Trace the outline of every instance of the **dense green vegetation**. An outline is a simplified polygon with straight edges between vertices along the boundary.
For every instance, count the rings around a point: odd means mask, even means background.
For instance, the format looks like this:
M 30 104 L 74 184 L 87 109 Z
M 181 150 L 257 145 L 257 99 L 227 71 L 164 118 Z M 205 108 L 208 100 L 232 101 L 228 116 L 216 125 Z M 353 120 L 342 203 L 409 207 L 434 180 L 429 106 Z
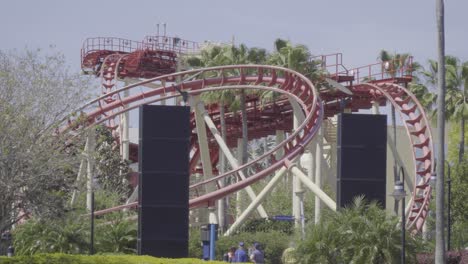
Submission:
M 5 264 L 32 264 L 30 263 L 39 264 L 192 264 L 205 263 L 210 264 L 221 263 L 214 261 L 204 261 L 197 259 L 172 259 L 156 258 L 148 256 L 115 255 L 95 255 L 91 256 L 81 255 L 53 254 L 37 254 L 32 256 L 23 256 L 11 258 L 4 257 L 0 257 L 0 263 Z

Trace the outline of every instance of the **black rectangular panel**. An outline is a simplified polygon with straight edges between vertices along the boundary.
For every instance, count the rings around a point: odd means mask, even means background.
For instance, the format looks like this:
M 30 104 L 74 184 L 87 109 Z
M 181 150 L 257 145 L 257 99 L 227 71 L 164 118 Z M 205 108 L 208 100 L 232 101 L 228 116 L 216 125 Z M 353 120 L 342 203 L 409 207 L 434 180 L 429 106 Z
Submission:
M 188 212 L 184 206 L 166 206 L 168 205 L 158 207 L 142 206 L 142 230 L 141 239 L 148 240 L 178 240 L 183 241 L 188 239 L 188 234 L 182 226 L 188 225 Z
M 337 157 L 337 206 L 342 207 L 350 204 L 355 196 L 364 195 L 367 200 L 376 200 L 385 208 L 386 176 L 386 155 L 387 133 L 387 119 L 386 115 L 350 114 L 343 113 L 338 115 Z
M 352 204 L 353 199 L 357 196 L 364 195 L 367 201 L 376 201 L 385 209 L 386 190 L 386 186 L 385 182 L 380 181 L 360 180 L 354 180 L 342 179 L 338 180 L 337 189 L 338 187 L 337 193 L 338 195 L 337 200 L 339 204 L 339 207 L 343 207 Z
M 177 205 L 186 205 L 188 200 L 188 192 L 185 191 L 187 186 L 187 173 L 165 172 L 155 173 L 154 171 L 141 174 L 144 176 L 141 182 L 142 190 L 141 196 L 143 197 L 141 205 L 146 206 Z
M 179 258 L 188 256 L 188 204 L 190 129 L 190 108 L 177 106 L 157 106 L 145 105 L 140 108 L 139 169 L 139 215 L 138 238 L 138 253 L 158 257 Z
M 138 240 L 139 255 L 163 256 L 172 256 L 169 258 L 187 258 L 188 254 L 188 247 L 186 241 L 156 240 L 146 240 L 144 241 Z

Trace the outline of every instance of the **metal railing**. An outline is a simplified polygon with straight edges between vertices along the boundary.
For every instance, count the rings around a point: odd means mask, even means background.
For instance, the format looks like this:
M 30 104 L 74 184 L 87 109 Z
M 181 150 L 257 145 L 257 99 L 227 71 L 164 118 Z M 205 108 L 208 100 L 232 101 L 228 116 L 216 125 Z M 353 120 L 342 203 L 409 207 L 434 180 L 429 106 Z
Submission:
M 200 49 L 197 42 L 185 40 L 177 37 L 157 36 L 146 36 L 143 41 L 144 47 L 153 50 L 163 50 L 172 51 L 183 54 L 191 54 L 196 52 Z
M 386 79 L 392 79 L 409 77 L 412 78 L 413 68 L 413 58 L 414 57 L 410 56 L 404 59 L 398 59 L 387 61 L 380 62 L 372 64 L 351 69 L 345 72 L 341 72 L 340 74 L 346 74 L 350 76 L 354 76 L 355 84 L 376 81 Z
M 330 54 L 315 56 L 311 58 L 311 61 L 318 61 L 320 62 L 320 66 L 322 70 L 326 71 L 332 75 L 338 75 L 338 74 L 347 76 L 348 69 L 343 65 L 342 60 L 342 53 L 332 53 L 334 54 Z

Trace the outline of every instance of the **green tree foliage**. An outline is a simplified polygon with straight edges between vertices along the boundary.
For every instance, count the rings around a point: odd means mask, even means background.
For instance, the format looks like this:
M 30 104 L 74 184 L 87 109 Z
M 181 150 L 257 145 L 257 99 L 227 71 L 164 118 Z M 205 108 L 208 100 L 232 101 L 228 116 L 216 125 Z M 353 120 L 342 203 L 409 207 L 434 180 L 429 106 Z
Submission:
M 95 158 L 96 162 L 96 178 L 98 181 L 100 188 L 108 192 L 116 194 L 120 196 L 120 201 L 123 202 L 131 193 L 132 189 L 127 179 L 128 175 L 130 172 L 129 163 L 121 158 L 119 148 L 114 137 L 113 137 L 110 129 L 103 126 L 98 126 L 96 129 L 97 134 Z M 86 186 L 82 183 L 82 187 Z
M 463 63 L 457 58 L 453 56 L 445 56 L 446 80 L 446 94 L 445 99 L 446 109 L 445 109 L 447 120 L 451 121 L 458 122 L 459 126 L 459 143 L 457 148 L 458 150 L 458 162 L 460 162 L 464 159 L 465 147 L 465 121 L 468 117 L 468 92 L 466 88 L 468 84 L 468 62 Z M 427 82 L 432 88 L 434 91 L 437 84 L 437 75 L 438 63 L 433 60 L 428 60 L 429 68 L 421 73 L 425 77 Z M 433 95 L 432 98 L 434 103 L 438 95 Z M 434 114 L 437 109 L 435 107 L 432 109 Z M 429 94 L 425 96 L 429 99 Z
M 216 261 L 206 261 L 193 258 L 194 259 L 187 258 L 179 259 L 157 258 L 149 256 L 115 255 L 94 255 L 90 256 L 86 255 L 50 254 L 39 254 L 32 256 L 22 256 L 10 258 L 4 257 L 0 257 L 0 263 L 5 264 L 32 264 L 30 263 L 39 264 L 123 264 L 121 263 L 130 264 L 210 264 L 223 263 Z
M 70 74 L 66 67 L 63 56 L 59 54 L 46 55 L 40 50 L 27 50 L 23 52 L 0 52 L 0 230 L 7 228 L 16 221 L 24 214 L 31 214 L 38 218 L 48 218 L 62 216 L 70 190 L 71 184 L 75 177 L 79 158 L 74 145 L 65 146 L 63 135 L 54 134 L 56 123 L 63 118 L 81 103 L 85 99 L 87 83 L 76 74 Z
M 468 160 L 464 160 L 463 162 L 452 167 L 451 177 L 452 181 L 451 200 L 452 233 L 452 239 L 451 244 L 453 249 L 462 249 L 468 247 L 468 203 L 466 202 L 468 198 L 467 190 L 468 188 Z
M 30 219 L 25 223 L 18 226 L 13 234 L 15 251 L 15 255 L 31 255 L 39 253 L 58 253 L 81 254 L 87 252 L 89 241 L 87 234 L 88 227 L 80 216 L 76 214 L 69 214 L 69 217 L 46 221 L 34 219 Z
M 100 225 L 97 226 L 96 231 L 96 252 L 104 253 L 119 253 L 132 254 L 136 253 L 137 241 L 137 222 L 124 218 L 128 217 L 127 214 L 115 213 L 110 220 L 108 216 L 106 219 L 108 221 L 101 221 Z
M 296 256 L 299 263 L 398 263 L 401 251 L 401 230 L 398 224 L 398 220 L 395 216 L 390 216 L 375 203 L 366 204 L 362 198 L 355 198 L 353 206 L 341 210 L 324 215 L 318 225 L 311 225 L 307 232 L 305 240 L 299 242 L 296 252 Z M 418 241 L 414 238 L 408 235 L 406 243 L 406 258 L 409 263 L 414 263 L 416 251 L 419 245 Z
M 40 253 L 56 253 L 79 254 L 88 253 L 90 236 L 90 221 L 85 208 L 85 196 L 84 192 L 78 199 L 77 205 L 81 205 L 71 210 L 67 210 L 65 214 L 59 218 L 49 219 L 45 220 L 37 218 L 28 219 L 25 223 L 18 225 L 14 231 L 13 236 L 14 244 L 17 255 L 30 255 Z M 127 212 L 117 212 L 95 217 L 95 252 L 100 253 L 125 253 L 130 254 L 136 252 L 137 225 L 135 220 L 136 214 L 132 211 Z M 98 190 L 95 195 L 96 203 L 96 210 L 104 209 L 114 206 L 119 205 L 120 196 L 114 193 L 102 190 Z

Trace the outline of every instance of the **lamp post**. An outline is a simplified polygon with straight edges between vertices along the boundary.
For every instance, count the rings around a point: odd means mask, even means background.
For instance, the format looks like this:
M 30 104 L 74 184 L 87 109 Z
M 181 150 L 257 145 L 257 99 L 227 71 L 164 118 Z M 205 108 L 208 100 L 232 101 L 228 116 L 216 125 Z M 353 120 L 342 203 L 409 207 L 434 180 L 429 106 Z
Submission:
M 394 186 L 394 190 L 391 196 L 393 196 L 396 202 L 400 201 L 401 200 L 402 201 L 401 206 L 402 204 L 401 211 L 401 236 L 402 234 L 401 240 L 401 244 L 402 248 L 401 253 L 401 263 L 404 264 L 405 262 L 405 198 L 407 194 L 406 193 L 404 189 L 404 172 L 402 167 L 400 167 L 401 181 L 396 181 Z

